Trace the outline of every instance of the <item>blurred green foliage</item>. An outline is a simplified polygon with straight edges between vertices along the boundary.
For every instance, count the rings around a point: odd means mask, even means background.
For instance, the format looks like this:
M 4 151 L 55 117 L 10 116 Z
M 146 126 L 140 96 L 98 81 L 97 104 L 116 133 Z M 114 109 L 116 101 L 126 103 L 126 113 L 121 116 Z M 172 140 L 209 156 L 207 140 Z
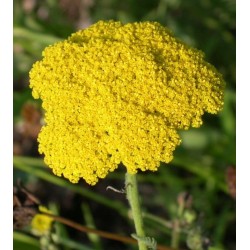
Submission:
M 235 165 L 235 27 L 235 0 L 229 0 L 137 0 L 120 1 L 116 0 L 48 0 L 44 1 L 32 0 L 14 0 L 14 117 L 15 125 L 22 121 L 22 107 L 28 102 L 35 102 L 39 107 L 40 103 L 33 100 L 28 84 L 28 73 L 33 63 L 41 57 L 42 50 L 49 45 L 66 38 L 73 32 L 99 20 L 113 19 L 128 22 L 147 20 L 157 21 L 171 29 L 176 36 L 204 52 L 208 61 L 214 65 L 223 75 L 227 83 L 224 110 L 217 116 L 204 115 L 204 125 L 199 129 L 192 129 L 188 131 L 180 131 L 182 138 L 182 143 L 175 152 L 175 158 L 171 164 L 163 164 L 158 172 L 139 174 L 139 181 L 145 215 L 145 222 L 147 234 L 156 238 L 159 244 L 170 245 L 174 231 L 171 222 L 176 221 L 182 222 L 188 220 L 182 228 L 180 235 L 180 246 L 185 249 L 235 250 L 235 200 L 232 196 L 228 179 L 228 168 Z M 42 201 L 50 205 L 55 199 L 59 205 L 57 213 L 68 216 L 67 211 L 77 214 L 71 218 L 81 223 L 91 218 L 93 224 L 98 228 L 120 234 L 128 235 L 133 232 L 133 227 L 131 222 L 127 220 L 127 203 L 125 198 L 104 190 L 109 185 L 123 187 L 124 173 L 122 169 L 110 175 L 93 188 L 81 183 L 74 185 L 61 178 L 54 176 L 48 169 L 44 167 L 42 159 L 36 159 L 34 154 L 25 152 L 25 157 L 15 157 L 14 164 L 14 182 L 20 177 L 27 186 L 36 186 L 43 185 L 42 189 L 51 188 L 63 193 L 67 189 L 74 198 L 67 209 L 55 196 Z M 62 226 L 63 237 L 56 233 L 60 240 L 56 242 L 60 249 L 135 249 L 123 244 L 117 245 L 111 241 L 98 239 L 98 244 L 89 237 L 83 237 L 73 233 Z M 14 249 L 39 249 L 39 240 L 25 232 L 15 232 L 14 237 Z M 185 208 L 184 213 L 178 214 L 180 206 L 178 197 L 184 190 L 192 196 L 192 206 Z M 82 202 L 89 207 L 81 210 Z M 109 214 L 115 222 L 111 223 Z

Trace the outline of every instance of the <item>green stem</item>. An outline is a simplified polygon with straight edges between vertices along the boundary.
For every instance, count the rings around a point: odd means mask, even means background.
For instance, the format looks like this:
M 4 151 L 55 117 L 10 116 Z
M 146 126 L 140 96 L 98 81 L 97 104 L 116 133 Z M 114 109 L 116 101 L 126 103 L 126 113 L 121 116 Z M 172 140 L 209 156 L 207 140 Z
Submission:
M 184 210 L 184 206 L 183 204 L 179 204 L 177 213 L 177 217 L 178 218 L 174 219 L 173 223 L 172 236 L 171 243 L 171 247 L 176 248 L 176 250 L 179 246 L 180 234 L 180 224 L 183 214 Z
M 173 223 L 172 236 L 171 243 L 171 247 L 172 247 L 176 249 L 178 248 L 179 244 L 179 222 L 178 220 L 174 220 Z
M 139 199 L 136 176 L 135 174 L 131 175 L 133 174 L 126 173 L 125 181 L 126 187 L 127 198 L 131 207 L 133 218 L 135 226 L 136 234 L 138 238 L 142 238 L 145 237 L 145 232 L 144 232 L 142 216 Z M 138 242 L 139 250 L 147 250 L 146 244 L 142 241 L 138 240 Z

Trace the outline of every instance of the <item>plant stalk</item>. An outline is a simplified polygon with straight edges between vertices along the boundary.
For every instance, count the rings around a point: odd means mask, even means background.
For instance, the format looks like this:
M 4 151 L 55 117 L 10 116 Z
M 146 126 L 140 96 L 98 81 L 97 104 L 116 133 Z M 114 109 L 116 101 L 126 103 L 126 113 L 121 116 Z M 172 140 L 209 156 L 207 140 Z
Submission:
M 174 220 L 173 223 L 172 236 L 171 243 L 171 247 L 175 248 L 176 249 L 178 248 L 179 244 L 179 236 L 180 238 L 179 231 L 179 222 L 178 220 Z
M 134 222 L 135 226 L 136 234 L 138 238 L 142 238 L 146 236 L 145 235 L 143 224 L 142 216 L 139 198 L 138 189 L 137 185 L 136 174 L 132 174 L 126 173 L 125 181 L 127 197 L 128 200 L 131 208 Z M 147 250 L 147 248 L 146 244 L 142 241 L 138 240 L 138 242 L 139 250 Z

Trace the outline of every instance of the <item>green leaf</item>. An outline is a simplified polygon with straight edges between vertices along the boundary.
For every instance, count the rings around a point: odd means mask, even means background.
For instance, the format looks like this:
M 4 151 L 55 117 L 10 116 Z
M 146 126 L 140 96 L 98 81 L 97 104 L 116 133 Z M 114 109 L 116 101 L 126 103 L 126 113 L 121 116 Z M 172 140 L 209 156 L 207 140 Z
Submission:
M 13 249 L 22 250 L 40 250 L 40 245 L 38 240 L 30 236 L 20 232 L 14 232 L 13 234 L 14 240 Z

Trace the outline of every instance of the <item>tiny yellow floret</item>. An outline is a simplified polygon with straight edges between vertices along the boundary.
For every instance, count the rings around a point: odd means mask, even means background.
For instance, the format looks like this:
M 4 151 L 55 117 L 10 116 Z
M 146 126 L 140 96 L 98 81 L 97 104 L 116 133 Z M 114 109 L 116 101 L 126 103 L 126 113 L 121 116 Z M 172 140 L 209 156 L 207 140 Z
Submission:
M 38 214 L 35 215 L 31 222 L 31 225 L 32 231 L 34 234 L 39 236 L 47 234 L 50 230 L 52 225 L 53 220 L 54 219 L 46 215 L 38 213 Z M 47 208 L 43 206 L 39 206 L 39 211 L 43 213 L 51 213 L 51 211 L 47 209 Z
M 98 178 L 103 178 L 110 172 L 115 170 L 122 163 L 130 174 L 136 173 L 138 169 L 156 171 L 161 162 L 170 162 L 173 157 L 173 151 L 181 142 L 177 130 L 201 126 L 204 112 L 215 114 L 222 109 L 225 84 L 221 76 L 214 67 L 205 61 L 203 53 L 186 45 L 174 37 L 170 31 L 156 22 L 140 22 L 125 24 L 113 21 L 100 21 L 88 28 L 72 34 L 68 39 L 48 47 L 43 52 L 43 59 L 35 63 L 30 73 L 30 85 L 32 89 L 33 97 L 42 99 L 46 124 L 42 129 L 39 135 L 39 152 L 45 154 L 45 163 L 52 168 L 54 173 L 59 176 L 63 175 L 75 184 L 81 178 L 91 185 L 97 184 Z

